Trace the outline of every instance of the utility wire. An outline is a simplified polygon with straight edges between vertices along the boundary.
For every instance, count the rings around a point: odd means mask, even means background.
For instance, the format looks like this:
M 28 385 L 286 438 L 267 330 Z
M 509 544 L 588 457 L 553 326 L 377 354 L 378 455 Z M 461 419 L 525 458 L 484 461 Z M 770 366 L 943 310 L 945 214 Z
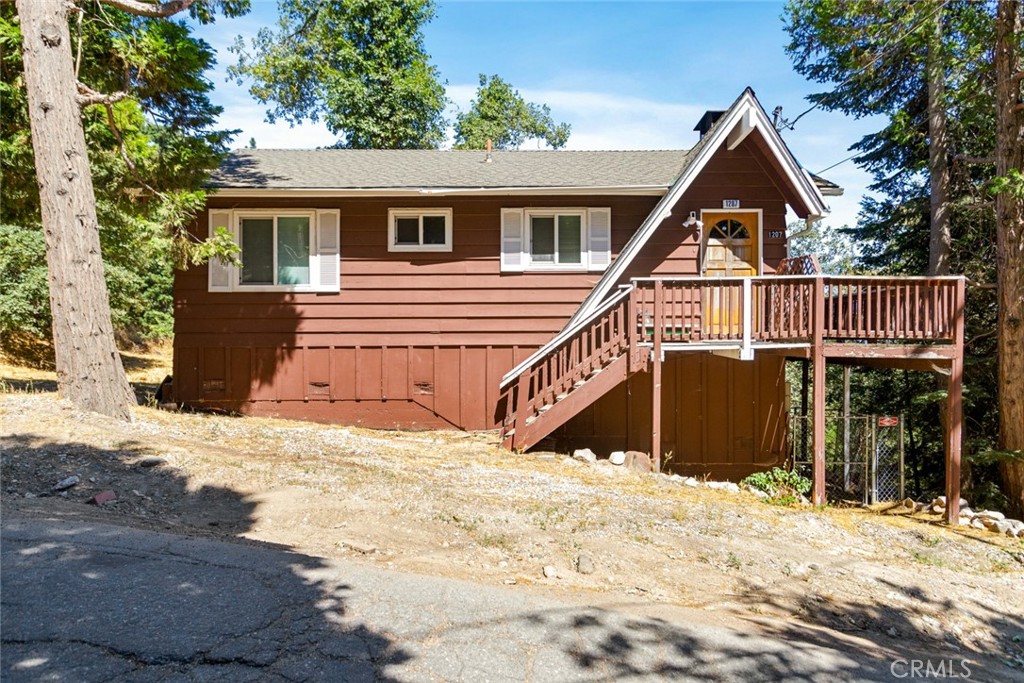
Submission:
M 945 7 L 949 0 L 943 0 L 932 13 L 925 17 L 888 45 L 876 56 L 863 66 L 856 70 L 840 83 L 833 87 L 833 92 L 849 82 L 858 75 L 892 52 L 895 47 L 928 21 L 937 16 Z M 801 113 L 791 121 L 783 119 L 779 120 L 780 128 L 794 129 L 796 123 L 807 114 L 822 106 L 820 101 Z

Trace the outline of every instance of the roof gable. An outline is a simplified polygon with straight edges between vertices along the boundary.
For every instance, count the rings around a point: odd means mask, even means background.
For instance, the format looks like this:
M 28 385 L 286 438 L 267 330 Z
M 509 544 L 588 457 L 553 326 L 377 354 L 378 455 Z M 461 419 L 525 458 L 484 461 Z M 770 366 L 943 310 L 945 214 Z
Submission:
M 827 216 L 827 207 L 821 193 L 808 173 L 801 168 L 771 122 L 752 90 L 749 86 L 713 125 L 691 152 L 687 164 L 671 187 L 613 262 L 567 324 L 571 326 L 597 309 L 662 222 L 671 215 L 672 209 L 717 151 L 724 145 L 729 149 L 735 149 L 750 135 L 756 133 L 763 144 L 762 152 L 777 170 L 785 186 L 784 194 L 797 211 L 802 211 L 810 220 Z

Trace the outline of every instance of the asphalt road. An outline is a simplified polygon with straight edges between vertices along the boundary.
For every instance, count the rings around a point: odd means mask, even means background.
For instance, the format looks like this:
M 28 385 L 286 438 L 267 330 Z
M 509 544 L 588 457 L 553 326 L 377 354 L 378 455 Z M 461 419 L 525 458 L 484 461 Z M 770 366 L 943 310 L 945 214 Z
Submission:
M 825 682 L 903 680 L 893 676 L 893 654 L 860 648 L 824 635 L 797 638 L 786 628 L 773 634 L 761 628 L 734 630 L 692 622 L 639 617 L 615 610 L 569 604 L 535 596 L 523 590 L 393 572 L 341 561 L 319 559 L 274 549 L 191 538 L 81 521 L 7 518 L 3 520 L 0 609 L 0 677 L 6 683 L 33 681 L 457 681 L 590 681 L 610 680 L 751 681 L 797 680 Z

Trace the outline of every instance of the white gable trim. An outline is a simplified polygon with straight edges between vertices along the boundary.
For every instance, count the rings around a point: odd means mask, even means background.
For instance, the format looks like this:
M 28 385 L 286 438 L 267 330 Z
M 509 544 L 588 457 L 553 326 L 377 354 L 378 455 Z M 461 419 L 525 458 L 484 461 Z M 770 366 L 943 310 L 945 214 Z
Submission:
M 755 129 L 759 129 L 773 154 L 781 161 L 787 177 L 805 205 L 811 208 L 808 218 L 814 220 L 824 217 L 828 212 L 823 196 L 805 171 L 801 168 L 767 116 L 751 89 L 747 88 L 709 134 L 699 152 L 652 211 L 569 321 L 566 327 L 572 326 L 598 308 L 632 261 L 642 249 L 663 221 L 670 216 L 677 202 L 721 147 L 727 143 L 730 150 L 737 146 Z

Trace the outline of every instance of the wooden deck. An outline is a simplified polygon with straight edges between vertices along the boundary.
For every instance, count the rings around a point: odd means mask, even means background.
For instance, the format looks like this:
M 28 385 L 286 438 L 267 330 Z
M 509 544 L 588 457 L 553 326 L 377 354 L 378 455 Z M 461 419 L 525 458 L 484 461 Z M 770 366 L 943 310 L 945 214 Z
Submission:
M 814 503 L 824 504 L 824 373 L 826 361 L 937 371 L 947 376 L 947 496 L 951 502 L 959 501 L 964 282 L 963 277 L 777 276 L 718 278 L 636 278 L 589 317 L 563 332 L 503 377 L 500 389 L 506 412 L 502 438 L 505 447 L 526 450 L 634 372 L 652 372 L 652 459 L 660 461 L 661 366 L 666 353 L 704 351 L 750 361 L 756 353 L 773 353 L 810 361 L 813 371 Z M 946 513 L 954 524 L 959 513 L 956 505 L 949 505 Z

